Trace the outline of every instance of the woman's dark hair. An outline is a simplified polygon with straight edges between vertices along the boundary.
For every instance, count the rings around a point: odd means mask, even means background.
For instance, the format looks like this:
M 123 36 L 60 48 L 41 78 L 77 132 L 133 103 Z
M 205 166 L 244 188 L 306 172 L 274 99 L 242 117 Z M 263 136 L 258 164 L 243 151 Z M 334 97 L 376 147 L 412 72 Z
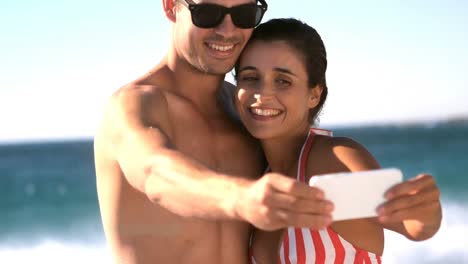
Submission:
M 273 19 L 260 25 L 255 28 L 247 45 L 258 40 L 263 41 L 283 41 L 303 56 L 303 60 L 305 64 L 308 77 L 308 86 L 312 88 L 318 85 L 322 87 L 321 97 L 318 105 L 314 108 L 310 110 L 309 116 L 309 120 L 313 125 L 327 98 L 328 91 L 325 74 L 327 66 L 326 50 L 323 42 L 320 36 L 316 30 L 310 26 L 296 19 L 288 18 L 290 19 Z M 237 74 L 239 67 L 240 59 L 238 59 L 235 65 L 234 74 L 237 80 Z

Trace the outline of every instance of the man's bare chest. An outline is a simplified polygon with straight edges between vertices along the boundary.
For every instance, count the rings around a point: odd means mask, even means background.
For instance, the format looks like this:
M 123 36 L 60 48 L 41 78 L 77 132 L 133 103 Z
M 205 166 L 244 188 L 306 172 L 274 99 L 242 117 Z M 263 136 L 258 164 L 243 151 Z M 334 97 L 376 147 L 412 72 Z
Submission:
M 173 136 L 172 141 L 175 148 L 190 157 L 194 159 L 213 170 L 224 173 L 250 176 L 257 175 L 262 171 L 262 163 L 260 149 L 255 142 L 240 133 L 226 129 L 213 129 L 208 126 L 192 124 L 186 124 L 173 130 Z
M 174 140 L 173 138 L 174 147 L 183 153 L 203 163 L 212 169 L 219 170 L 227 169 L 231 167 L 229 162 L 227 163 L 223 160 L 226 158 L 240 162 L 245 159 L 241 153 L 249 155 L 233 143 L 233 139 L 226 135 L 211 131 L 209 129 L 197 127 L 193 127 L 177 131 Z

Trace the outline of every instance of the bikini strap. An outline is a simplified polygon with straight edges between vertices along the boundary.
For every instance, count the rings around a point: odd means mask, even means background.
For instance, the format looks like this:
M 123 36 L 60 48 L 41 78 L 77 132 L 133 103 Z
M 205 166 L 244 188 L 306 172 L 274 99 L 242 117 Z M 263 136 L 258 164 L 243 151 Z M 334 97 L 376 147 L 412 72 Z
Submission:
M 307 162 L 308 158 L 311 147 L 316 134 L 320 135 L 333 136 L 333 135 L 332 131 L 328 130 L 321 129 L 315 128 L 310 128 L 306 139 L 302 147 L 299 158 L 297 177 L 297 180 L 301 182 L 305 182 L 306 180 L 305 174 L 306 176 Z
M 311 128 L 308 133 L 307 137 L 302 147 L 299 158 L 298 169 L 297 176 L 297 180 L 301 182 L 305 182 L 305 175 L 307 166 L 307 162 L 309 154 L 315 134 L 313 130 Z

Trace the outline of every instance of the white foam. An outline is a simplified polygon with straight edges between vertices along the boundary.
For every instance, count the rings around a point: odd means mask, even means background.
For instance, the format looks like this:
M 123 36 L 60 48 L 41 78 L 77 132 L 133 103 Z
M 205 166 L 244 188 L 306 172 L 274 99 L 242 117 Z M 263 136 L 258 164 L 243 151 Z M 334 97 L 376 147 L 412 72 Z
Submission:
M 383 257 L 383 263 L 388 264 L 407 264 L 412 263 L 425 264 L 454 263 L 459 264 L 468 263 L 468 220 L 468 207 L 465 205 L 461 206 L 453 203 L 443 203 L 443 218 L 442 225 L 438 233 L 432 238 L 428 240 L 420 242 L 413 242 L 398 234 L 389 231 L 385 231 L 385 249 Z M 112 259 L 104 241 L 91 243 L 81 242 L 82 243 L 65 242 L 54 240 L 46 239 L 32 246 L 27 246 L 23 247 L 19 246 L 11 247 L 6 244 L 0 245 L 0 263 L 15 264 L 45 263 L 52 264 L 77 264 L 90 263 L 113 264 Z M 93 241 L 101 241 L 101 235 Z
M 31 247 L 20 247 L 14 248 L 4 247 L 0 248 L 0 263 L 24 264 L 37 263 L 60 264 L 66 263 L 69 264 L 97 263 L 104 264 L 112 264 L 110 253 L 104 244 L 98 245 L 92 245 L 68 244 L 55 241 L 45 241 Z
M 383 258 L 383 263 L 396 263 L 400 264 L 411 263 L 468 263 L 468 220 L 468 211 L 466 207 L 454 204 L 443 204 L 443 218 L 441 227 L 435 236 L 428 240 L 420 242 L 413 242 L 398 234 L 390 231 L 385 230 L 385 248 Z

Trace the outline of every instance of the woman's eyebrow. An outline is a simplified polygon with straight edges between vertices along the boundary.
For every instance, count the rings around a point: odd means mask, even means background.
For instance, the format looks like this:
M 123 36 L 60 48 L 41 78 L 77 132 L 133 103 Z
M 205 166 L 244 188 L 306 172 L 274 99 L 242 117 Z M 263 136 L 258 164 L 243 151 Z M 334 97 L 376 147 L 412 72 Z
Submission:
M 257 68 L 253 66 L 247 66 L 240 68 L 239 71 L 240 72 L 247 70 L 257 70 Z
M 295 76 L 297 75 L 293 73 L 293 72 L 286 68 L 275 67 L 274 70 L 275 71 L 282 72 L 280 73 L 284 73 Z
M 295 76 L 297 75 L 292 72 L 292 71 L 286 68 L 276 67 L 272 70 L 279 72 Z M 240 72 L 248 70 L 257 70 L 257 68 L 253 66 L 247 66 L 240 68 L 239 71 Z

